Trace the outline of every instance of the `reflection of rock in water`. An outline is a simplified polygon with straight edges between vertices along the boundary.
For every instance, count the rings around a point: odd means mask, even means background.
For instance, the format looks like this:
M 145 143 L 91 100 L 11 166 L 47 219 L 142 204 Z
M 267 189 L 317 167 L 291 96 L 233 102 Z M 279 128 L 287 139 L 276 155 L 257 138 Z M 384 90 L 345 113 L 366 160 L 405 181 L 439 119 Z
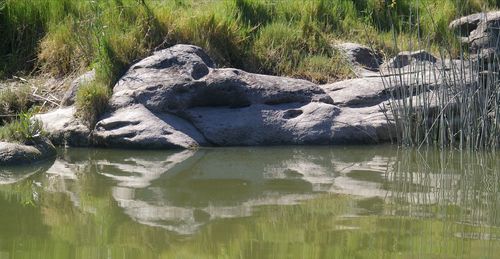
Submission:
M 349 163 L 349 158 L 359 162 L 360 157 L 348 157 L 344 163 L 335 159 L 342 151 L 323 148 L 306 149 L 282 148 L 232 148 L 222 149 L 202 150 L 178 163 L 168 163 L 168 166 L 161 166 L 157 163 L 154 170 L 156 179 L 145 177 L 152 174 L 142 174 L 150 185 L 137 186 L 138 179 L 122 176 L 150 170 L 148 163 L 138 162 L 129 167 L 115 166 L 122 171 L 108 171 L 104 174 L 120 181 L 113 191 L 113 196 L 128 215 L 141 223 L 165 228 L 179 233 L 188 234 L 192 233 L 209 220 L 220 218 L 243 217 L 251 215 L 254 207 L 262 205 L 294 204 L 301 200 L 312 198 L 317 193 L 343 190 L 348 193 L 364 192 L 368 195 L 376 194 L 380 196 L 380 184 L 376 183 L 368 188 L 355 189 L 367 181 L 354 179 L 355 184 L 339 186 L 336 180 L 343 176 L 338 174 L 339 167 L 364 168 L 366 173 L 378 176 L 386 167 L 389 160 L 378 156 L 372 156 L 368 162 L 361 162 L 362 166 Z M 170 157 L 164 161 L 173 161 Z M 364 152 L 362 159 L 366 159 Z M 130 157 L 123 160 L 130 161 Z M 163 168 L 162 172 L 156 168 Z M 123 163 L 117 160 L 117 164 Z
M 178 233 L 187 234 L 193 233 L 201 226 L 214 219 L 250 216 L 256 206 L 293 204 L 305 199 L 309 199 L 322 192 L 344 192 L 352 194 L 378 194 L 380 190 L 380 183 L 349 177 L 349 172 L 359 170 L 378 176 L 390 159 L 373 155 L 373 149 L 358 150 L 352 154 L 339 149 L 319 148 L 305 148 L 240 148 L 206 149 L 196 151 L 166 152 L 144 151 L 76 150 L 64 153 L 47 172 L 47 180 L 44 184 L 46 191 L 67 193 L 74 205 L 85 211 L 92 213 L 96 210 L 88 206 L 81 207 L 80 195 L 87 190 L 82 190 L 82 176 L 88 177 L 94 173 L 100 177 L 101 185 L 109 186 L 109 181 L 102 183 L 104 178 L 114 181 L 111 193 L 113 197 L 128 216 L 140 223 L 164 228 Z M 354 184 L 344 184 L 343 178 L 352 180 Z M 369 187 L 358 188 L 364 184 Z
M 469 175 L 495 176 L 495 174 L 455 174 L 459 169 L 442 170 L 442 158 L 432 154 L 436 161 L 428 159 L 419 162 L 415 153 L 409 152 L 398 153 L 395 148 L 365 147 L 344 149 L 336 148 L 289 148 L 230 148 L 175 152 L 90 150 L 85 152 L 81 150 L 71 151 L 59 158 L 47 172 L 43 186 L 46 191 L 67 193 L 75 206 L 90 214 L 96 210 L 87 203 L 83 208 L 80 195 L 94 194 L 101 189 L 107 190 L 105 195 L 111 195 L 123 212 L 139 223 L 163 228 L 182 234 L 192 234 L 201 226 L 214 219 L 250 216 L 256 207 L 263 205 L 294 204 L 301 200 L 313 198 L 319 193 L 327 192 L 340 193 L 366 197 L 379 197 L 394 204 L 412 204 L 417 205 L 448 202 L 458 204 L 472 199 L 485 190 L 475 190 L 474 181 L 495 183 L 483 178 L 475 180 Z M 420 216 L 426 213 L 422 210 L 412 209 L 413 216 Z M 446 164 L 459 164 L 450 159 Z
M 54 162 L 52 159 L 51 161 L 47 161 L 39 163 L 32 165 L 21 166 L 7 167 L 9 166 L 4 167 L 0 167 L 0 185 L 6 185 L 11 184 L 22 181 L 30 176 L 40 172 L 46 171 Z
M 100 173 L 118 181 L 118 186 L 113 188 L 113 196 L 128 215 L 135 220 L 144 224 L 161 227 L 183 234 L 191 234 L 208 221 L 212 219 L 250 216 L 254 208 L 261 205 L 294 204 L 301 200 L 309 199 L 319 192 L 328 192 L 340 188 L 334 186 L 335 178 L 338 174 L 333 170 L 332 163 L 335 164 L 335 154 L 328 149 L 258 148 L 232 148 L 205 150 L 196 152 L 186 151 L 171 155 L 166 159 L 158 161 L 152 157 L 124 158 L 100 163 Z
M 155 180 L 162 176 L 164 173 L 169 172 L 169 174 L 181 169 L 186 160 L 196 158 L 195 151 L 186 150 L 178 153 L 174 153 L 160 159 L 153 159 L 146 157 L 124 157 L 123 159 L 115 160 L 103 160 L 99 161 L 99 170 L 101 174 L 114 179 L 117 181 L 119 186 L 134 188 L 142 188 L 147 187 Z

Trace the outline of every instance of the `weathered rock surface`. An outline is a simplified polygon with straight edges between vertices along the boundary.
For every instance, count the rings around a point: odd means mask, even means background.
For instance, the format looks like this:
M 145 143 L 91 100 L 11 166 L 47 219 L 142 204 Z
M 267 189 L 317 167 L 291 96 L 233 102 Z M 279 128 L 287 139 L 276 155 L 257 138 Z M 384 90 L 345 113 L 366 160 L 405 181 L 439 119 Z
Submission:
M 0 166 L 11 165 L 21 165 L 33 163 L 48 159 L 56 156 L 56 149 L 49 140 L 45 138 L 41 138 L 32 145 L 27 145 L 15 143 L 4 142 L 0 142 Z
M 424 50 L 420 50 L 418 51 L 405 51 L 398 53 L 395 57 L 391 59 L 386 63 L 384 64 L 384 68 L 389 69 L 397 69 L 408 66 L 412 63 L 426 62 L 435 63 L 439 60 L 431 54 Z
M 107 116 L 99 122 L 95 129 L 94 136 L 96 145 L 111 147 L 123 147 L 153 149 L 159 149 L 192 148 L 200 145 L 204 146 L 208 144 L 205 139 L 191 123 L 177 116 L 166 113 L 153 113 L 142 105 L 137 104 L 127 107 L 118 109 Z
M 146 146 L 159 148 L 186 147 L 211 144 L 216 146 L 308 144 L 367 143 L 380 141 L 379 137 L 372 129 L 370 123 L 358 118 L 335 123 L 342 110 L 334 104 L 334 99 L 319 86 L 307 81 L 282 77 L 253 74 L 235 69 L 216 69 L 207 55 L 198 47 L 186 45 L 179 45 L 164 50 L 132 66 L 122 79 L 115 86 L 111 104 L 113 111 L 97 124 L 94 134 L 100 144 L 110 146 Z M 163 117 L 171 118 L 171 122 Z
M 472 51 L 480 51 L 485 49 L 494 48 L 497 52 L 500 48 L 498 41 L 497 43 L 500 30 L 500 11 L 491 11 L 493 12 L 482 13 L 478 13 L 463 17 L 455 20 L 450 23 L 449 27 L 458 32 L 461 37 L 462 42 L 470 45 Z
M 122 148 L 153 148 L 157 149 L 190 148 L 198 146 L 226 146 L 336 144 L 377 143 L 389 141 L 392 129 L 387 120 L 386 107 L 390 92 L 406 88 L 423 76 L 373 76 L 348 80 L 327 85 L 317 85 L 308 81 L 283 77 L 254 74 L 236 69 L 216 68 L 213 62 L 201 48 L 189 45 L 177 45 L 161 51 L 133 65 L 114 87 L 109 110 L 91 131 L 77 120 L 72 107 L 60 109 L 37 117 L 42 120 L 54 143 L 59 145 L 80 146 L 92 145 Z M 425 61 L 431 67 L 427 70 L 428 84 L 436 83 L 434 63 Z M 409 54 L 419 63 L 420 54 Z M 390 89 L 386 89 L 387 81 L 391 81 Z
M 89 128 L 75 117 L 75 107 L 71 106 L 71 107 L 60 108 L 48 113 L 35 116 L 35 118 L 43 122 L 44 129 L 48 133 L 48 137 L 54 145 L 62 146 L 85 147 L 91 144 L 90 132 L 91 133 Z
M 380 66 L 383 62 L 383 58 L 381 54 L 366 46 L 356 43 L 347 42 L 336 45 L 336 47 L 342 51 L 343 51 L 351 63 L 357 75 L 361 77 L 368 76 L 377 76 Z
M 476 58 L 478 58 L 486 61 L 491 59 L 496 54 L 500 54 L 500 45 L 498 41 L 500 34 L 500 11 L 491 11 L 493 12 L 478 13 L 463 17 L 453 21 L 449 25 L 450 29 L 455 30 L 459 35 L 462 42 L 468 46 L 472 54 L 476 54 Z

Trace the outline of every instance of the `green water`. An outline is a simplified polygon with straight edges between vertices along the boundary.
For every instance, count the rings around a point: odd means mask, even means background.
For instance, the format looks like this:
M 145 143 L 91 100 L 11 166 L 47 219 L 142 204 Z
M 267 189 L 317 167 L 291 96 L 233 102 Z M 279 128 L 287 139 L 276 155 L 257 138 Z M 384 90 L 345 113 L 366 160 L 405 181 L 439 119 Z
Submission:
M 318 147 L 228 148 L 173 152 L 81 149 L 60 150 L 57 159 L 37 166 L 17 168 L 0 168 L 0 259 L 9 258 L 498 258 L 500 254 L 500 229 L 499 198 L 500 156 L 492 153 L 416 152 L 386 146 L 336 148 Z

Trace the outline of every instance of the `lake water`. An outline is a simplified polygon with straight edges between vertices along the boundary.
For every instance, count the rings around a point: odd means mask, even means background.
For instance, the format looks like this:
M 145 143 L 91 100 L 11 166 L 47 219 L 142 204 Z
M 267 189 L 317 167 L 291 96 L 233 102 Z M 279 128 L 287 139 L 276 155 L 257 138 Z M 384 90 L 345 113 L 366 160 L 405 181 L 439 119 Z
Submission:
M 202 149 L 197 151 L 145 151 L 85 149 L 61 149 L 56 160 L 30 167 L 0 168 L 0 259 L 9 258 L 497 258 L 500 254 L 500 178 L 500 155 L 492 153 L 471 153 L 403 150 L 390 146 L 364 147 L 295 147 Z

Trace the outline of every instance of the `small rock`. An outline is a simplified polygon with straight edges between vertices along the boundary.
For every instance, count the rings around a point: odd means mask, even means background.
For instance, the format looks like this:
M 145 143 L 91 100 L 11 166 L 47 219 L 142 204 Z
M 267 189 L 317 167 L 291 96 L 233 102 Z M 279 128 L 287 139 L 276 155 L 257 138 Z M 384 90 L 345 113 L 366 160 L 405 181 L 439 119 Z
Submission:
M 339 49 L 343 50 L 351 62 L 355 65 L 361 66 L 363 68 L 371 71 L 375 71 L 375 72 L 379 70 L 379 66 L 383 63 L 381 54 L 376 52 L 370 48 L 366 46 L 360 44 L 347 42 L 337 45 Z
M 384 67 L 389 68 L 401 68 L 409 65 L 413 62 L 426 62 L 436 63 L 438 59 L 428 52 L 424 50 L 420 50 L 418 51 L 404 51 L 399 53 L 395 57 L 391 59 L 385 64 L 384 63 Z
M 73 105 L 69 107 L 57 109 L 45 114 L 36 115 L 35 118 L 41 121 L 45 130 L 48 134 L 48 138 L 56 145 L 61 146 L 84 147 L 89 146 L 91 143 L 90 136 L 91 130 L 75 116 L 76 109 Z
M 94 81 L 96 75 L 95 70 L 92 70 L 85 73 L 77 78 L 73 81 L 71 83 L 69 88 L 66 92 L 61 102 L 61 106 L 65 107 L 70 106 L 74 104 L 76 99 L 76 95 L 80 87 L 85 84 Z
M 459 35 L 462 42 L 468 46 L 471 53 L 476 55 L 472 57 L 486 62 L 493 59 L 500 51 L 500 44 L 498 44 L 500 33 L 500 11 L 491 11 L 493 12 L 478 13 L 456 19 L 450 23 L 449 28 L 456 31 Z
M 37 162 L 54 157 L 56 154 L 56 149 L 48 139 L 44 138 L 39 138 L 34 144 L 30 145 L 20 144 L 18 143 L 0 142 L 0 166 L 13 165 L 22 165 L 29 164 Z

